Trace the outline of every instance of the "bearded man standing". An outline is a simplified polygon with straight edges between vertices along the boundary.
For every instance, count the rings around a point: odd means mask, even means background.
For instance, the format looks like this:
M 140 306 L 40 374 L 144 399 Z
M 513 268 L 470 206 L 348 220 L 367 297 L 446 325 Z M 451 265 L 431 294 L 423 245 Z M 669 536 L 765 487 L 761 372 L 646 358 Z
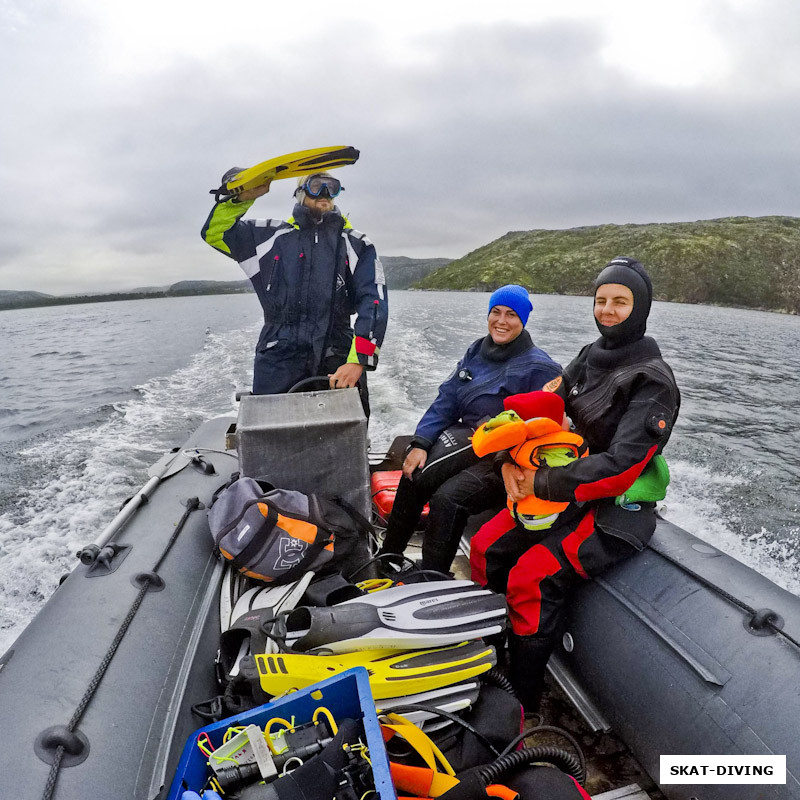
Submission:
M 330 388 L 348 388 L 358 385 L 365 414 L 369 417 L 369 402 L 365 372 L 375 370 L 388 319 L 388 301 L 383 268 L 371 241 L 362 233 L 354 229 L 333 202 L 343 189 L 339 180 L 326 171 L 301 177 L 294 193 L 295 205 L 289 220 L 241 219 L 256 199 L 269 192 L 269 182 L 216 204 L 201 231 L 206 243 L 237 261 L 251 282 L 264 312 L 264 322 L 255 351 L 253 394 L 284 393 L 301 380 L 316 375 L 328 375 Z M 223 176 L 223 186 L 242 170 L 234 167 Z

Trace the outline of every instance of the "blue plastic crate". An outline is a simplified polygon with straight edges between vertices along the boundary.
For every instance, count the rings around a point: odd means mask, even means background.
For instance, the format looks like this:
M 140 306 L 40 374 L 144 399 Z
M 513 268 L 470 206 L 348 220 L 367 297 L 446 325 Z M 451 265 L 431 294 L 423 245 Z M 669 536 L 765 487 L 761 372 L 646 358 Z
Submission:
M 368 680 L 368 672 L 362 667 L 356 667 L 298 692 L 218 722 L 197 729 L 185 745 L 167 800 L 179 800 L 186 788 L 198 791 L 205 785 L 208 773 L 207 760 L 196 745 L 197 737 L 205 731 L 215 749 L 221 745 L 226 730 L 233 725 L 242 726 L 253 724 L 261 726 L 273 717 L 294 718 L 298 724 L 310 723 L 314 711 L 321 706 L 328 708 L 335 720 L 349 718 L 362 721 L 369 750 L 375 788 L 381 800 L 397 800 L 390 774 L 388 760 Z

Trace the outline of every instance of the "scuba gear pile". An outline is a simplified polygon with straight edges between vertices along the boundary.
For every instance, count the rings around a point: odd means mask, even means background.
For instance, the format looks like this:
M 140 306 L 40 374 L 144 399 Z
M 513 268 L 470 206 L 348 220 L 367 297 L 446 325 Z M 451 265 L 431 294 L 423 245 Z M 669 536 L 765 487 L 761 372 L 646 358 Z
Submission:
M 220 678 L 225 682 L 238 675 L 242 658 L 249 654 L 259 656 L 288 651 L 282 655 L 291 658 L 300 653 L 339 654 L 367 651 L 363 659 L 339 659 L 335 669 L 331 660 L 322 671 L 314 671 L 322 662 L 308 662 L 308 683 L 363 662 L 379 660 L 385 664 L 387 655 L 416 648 L 439 648 L 501 633 L 505 627 L 506 607 L 504 598 L 469 581 L 438 580 L 421 583 L 408 583 L 367 593 L 338 576 L 331 576 L 310 584 L 308 574 L 288 591 L 281 587 L 249 590 L 235 603 L 232 626 L 222 634 L 218 661 Z M 359 596 L 331 606 L 295 606 L 299 597 L 323 599 L 343 597 L 355 593 Z M 282 693 L 285 687 L 269 693 Z M 290 674 L 295 678 L 299 675 L 293 670 Z
M 303 584 L 245 590 L 234 607 L 234 622 L 223 637 L 223 651 L 233 652 L 236 636 L 249 632 L 249 640 L 239 648 L 247 651 L 233 670 L 222 669 L 221 674 L 233 679 L 230 686 L 247 685 L 254 705 L 297 691 L 311 691 L 318 682 L 356 666 L 366 666 L 373 702 L 389 729 L 399 720 L 405 734 L 393 733 L 404 742 L 435 734 L 443 760 L 421 768 L 395 747 L 390 768 L 398 792 L 411 796 L 438 797 L 452 791 L 451 800 L 478 786 L 477 800 L 486 796 L 484 772 L 469 773 L 501 755 L 519 731 L 522 719 L 519 703 L 507 689 L 481 680 L 496 664 L 495 650 L 478 637 L 502 635 L 507 621 L 505 599 L 468 581 L 432 579 L 423 571 L 404 570 L 392 563 L 385 579 L 370 578 L 355 585 L 340 575 L 303 577 Z M 228 751 L 220 748 L 215 786 L 244 800 L 302 800 L 313 797 L 338 797 L 327 784 L 329 773 L 326 766 L 304 766 L 292 774 L 294 780 L 313 774 L 314 790 L 276 781 L 255 785 L 265 771 L 253 763 L 234 765 L 227 761 Z M 570 768 L 569 756 L 559 751 L 538 748 L 536 758 Z M 516 791 L 505 785 L 488 791 L 504 800 L 516 799 Z M 441 763 L 452 763 L 459 774 L 441 770 Z M 244 735 L 242 739 L 232 741 L 229 748 L 241 752 Z M 287 762 L 272 756 L 277 772 Z M 528 762 L 514 759 L 514 767 Z
M 207 759 L 208 776 L 203 797 L 215 797 L 215 791 L 227 797 L 234 794 L 241 800 L 293 800 L 322 797 L 349 800 L 373 789 L 369 758 L 362 740 L 362 725 L 353 719 L 345 718 L 337 724 L 327 707 L 320 707 L 315 711 L 312 723 L 298 726 L 279 717 L 269 720 L 262 728 L 254 724 L 230 727 L 225 734 L 222 745 L 214 749 L 207 734 L 203 732 L 197 737 L 196 746 Z
M 383 710 L 410 703 L 423 707 L 413 720 L 430 731 L 450 724 L 432 712 L 459 713 L 473 707 L 481 688 L 477 678 L 496 665 L 496 651 L 479 637 L 499 635 L 504 631 L 507 619 L 505 598 L 468 581 L 457 581 L 419 569 L 413 562 L 405 569 L 395 563 L 403 557 L 391 556 L 395 560 L 384 569 L 387 578 L 372 578 L 353 584 L 340 575 L 309 578 L 278 595 L 280 587 L 250 589 L 241 596 L 234 607 L 233 624 L 221 636 L 217 675 L 225 690 L 224 695 L 196 707 L 198 715 L 217 720 L 227 711 L 233 713 L 308 686 L 357 666 L 366 666 L 373 698 Z M 356 570 L 354 576 L 389 559 L 379 556 Z M 299 595 L 306 605 L 295 607 Z
M 492 763 L 456 770 L 442 751 L 425 733 L 414 728 L 405 717 L 398 714 L 388 714 L 379 718 L 390 761 L 390 773 L 399 797 L 446 798 L 450 800 L 483 800 L 487 797 L 496 797 L 502 800 L 530 800 L 540 796 L 549 800 L 587 800 L 589 796 L 578 783 L 585 778 L 582 760 L 563 750 L 550 746 L 538 746 L 497 754 Z M 404 746 L 399 754 L 394 744 L 399 738 Z M 555 769 L 530 765 L 551 764 Z
M 365 670 L 357 668 L 265 704 L 204 725 L 187 739 L 165 800 L 178 800 L 184 790 L 200 792 L 213 789 L 231 800 L 263 799 L 300 800 L 304 797 L 316 800 L 354 800 L 374 794 L 387 800 L 393 797 L 388 761 Z M 300 785 L 288 779 L 291 774 Z

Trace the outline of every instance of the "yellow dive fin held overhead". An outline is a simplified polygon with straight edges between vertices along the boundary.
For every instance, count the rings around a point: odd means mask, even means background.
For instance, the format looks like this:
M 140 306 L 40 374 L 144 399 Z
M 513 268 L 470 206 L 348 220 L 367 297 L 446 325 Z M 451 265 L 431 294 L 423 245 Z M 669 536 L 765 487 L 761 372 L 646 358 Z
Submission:
M 266 184 L 274 180 L 297 177 L 353 164 L 359 159 L 360 151 L 350 146 L 334 146 L 309 149 L 283 155 L 242 170 L 233 176 L 217 189 L 211 190 L 218 202 L 236 197 L 243 191 Z

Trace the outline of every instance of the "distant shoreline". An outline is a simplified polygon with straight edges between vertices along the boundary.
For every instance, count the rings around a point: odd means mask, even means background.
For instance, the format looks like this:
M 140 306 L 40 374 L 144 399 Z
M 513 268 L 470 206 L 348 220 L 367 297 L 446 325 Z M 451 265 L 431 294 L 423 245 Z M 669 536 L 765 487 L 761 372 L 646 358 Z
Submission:
M 162 292 L 146 292 L 112 293 L 96 295 L 52 296 L 48 297 L 6 302 L 0 299 L 0 311 L 6 311 L 31 308 L 54 306 L 84 304 L 146 299 L 157 299 L 192 296 L 255 293 L 251 287 L 219 287 L 202 290 L 166 290 Z
M 229 288 L 221 287 L 198 290 L 183 290 L 156 292 L 111 293 L 99 295 L 55 296 L 6 304 L 0 298 L 0 312 L 42 307 L 85 304 L 148 299 L 164 299 L 180 297 L 240 294 L 256 294 L 251 287 L 238 287 L 234 286 Z M 734 309 L 779 314 L 791 316 L 800 316 L 798 312 L 783 308 L 772 308 L 710 302 L 687 303 L 683 300 L 675 300 L 660 298 L 653 298 L 658 302 L 672 303 Z M 489 289 L 475 288 L 465 289 L 417 288 L 404 289 L 395 288 L 396 291 L 403 291 L 469 293 L 482 292 L 489 293 Z M 566 296 L 592 296 L 589 294 L 545 292 L 537 292 L 531 289 L 530 294 Z
M 34 291 L 14 290 L 0 290 L 0 311 L 51 306 L 172 297 L 228 294 L 255 293 L 250 280 L 234 281 L 196 280 L 185 280 L 166 286 L 140 287 L 129 291 L 55 296 Z M 388 289 L 406 289 L 435 270 L 450 263 L 453 259 L 443 258 L 411 258 L 403 256 L 386 256 L 381 259 L 384 269 Z
M 654 299 L 669 302 L 755 310 L 800 316 L 800 217 L 772 216 L 759 218 L 731 217 L 691 222 L 587 226 L 561 230 L 512 231 L 458 259 L 414 259 L 402 256 L 381 258 L 388 289 L 490 292 L 507 283 L 519 284 L 535 295 L 590 296 L 598 267 L 618 254 L 633 255 L 647 266 L 654 288 Z M 148 298 L 253 292 L 250 281 L 184 280 L 168 286 L 143 286 L 126 292 L 54 297 L 36 291 L 0 291 L 0 310 Z

